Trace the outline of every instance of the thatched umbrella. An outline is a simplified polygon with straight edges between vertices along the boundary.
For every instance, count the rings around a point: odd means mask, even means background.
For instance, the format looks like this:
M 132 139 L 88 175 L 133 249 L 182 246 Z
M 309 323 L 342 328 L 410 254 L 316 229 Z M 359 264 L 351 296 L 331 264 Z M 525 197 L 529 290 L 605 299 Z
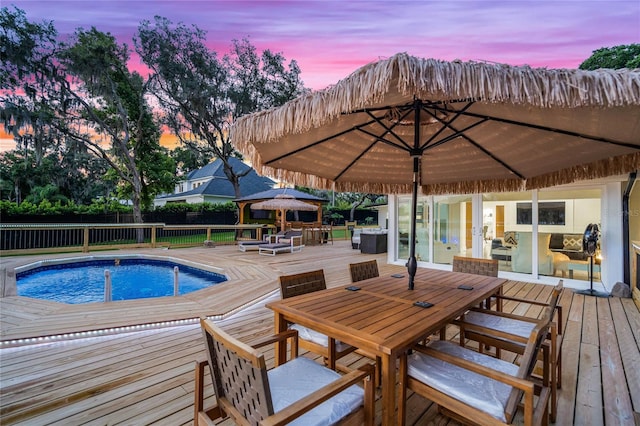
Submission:
M 596 71 L 539 69 L 478 62 L 449 62 L 398 55 L 366 66 L 326 90 L 304 95 L 277 108 L 245 116 L 239 119 L 232 128 L 232 140 L 238 150 L 246 154 L 258 172 L 290 183 L 319 188 L 372 193 L 412 193 L 412 220 L 409 262 L 409 288 L 413 288 L 413 279 L 417 265 L 415 254 L 415 221 L 418 186 L 427 194 L 472 193 L 532 189 L 631 172 L 640 166 L 640 70 L 600 70 Z
M 275 196 L 275 198 L 252 204 L 249 208 L 256 210 L 280 210 L 281 214 L 281 230 L 285 231 L 286 219 L 286 211 L 290 210 L 295 211 L 314 211 L 318 210 L 318 206 L 298 200 L 292 195 L 284 193 Z

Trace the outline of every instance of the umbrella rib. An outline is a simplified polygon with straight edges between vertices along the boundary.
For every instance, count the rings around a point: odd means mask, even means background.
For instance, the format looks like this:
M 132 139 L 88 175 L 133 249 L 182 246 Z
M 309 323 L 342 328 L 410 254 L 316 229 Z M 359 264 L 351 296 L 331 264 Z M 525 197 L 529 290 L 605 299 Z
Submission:
M 485 154 L 511 172 L 521 179 L 525 179 L 525 176 L 515 170 L 506 163 L 497 157 L 492 153 L 480 145 L 465 134 L 459 135 L 466 140 Z M 476 123 L 476 125 L 486 121 L 485 119 L 480 122 Z
M 464 136 L 464 133 L 473 128 L 489 120 L 485 118 L 485 119 L 479 121 L 470 125 L 463 129 L 458 131 L 454 127 L 450 126 L 448 127 L 455 132 L 454 133 L 438 141 L 433 143 L 430 145 L 425 147 L 425 151 L 432 149 L 450 141 L 459 137 Z
M 424 152 L 430 150 L 459 137 L 464 138 L 468 142 L 477 148 L 489 157 L 501 165 L 506 169 L 517 176 L 521 179 L 525 179 L 525 177 L 497 157 L 492 153 L 467 136 L 465 133 L 472 128 L 484 123 L 490 119 L 486 117 L 479 117 L 481 120 L 468 126 L 462 130 L 458 130 L 451 125 L 452 120 L 448 123 L 447 127 L 454 131 L 454 134 L 450 135 L 445 138 L 434 143 L 424 148 Z
M 422 145 L 421 144 L 420 150 L 423 151 L 428 148 L 429 143 L 436 139 L 443 131 L 447 128 L 454 130 L 454 134 L 434 144 L 433 146 L 437 146 L 459 135 L 451 125 L 455 120 L 461 116 L 463 112 L 467 110 L 475 102 L 469 102 L 460 110 L 454 110 L 455 114 L 451 120 L 447 121 L 439 119 L 436 115 L 431 113 L 426 107 L 422 109 L 429 114 L 441 123 L 443 126 Z M 452 112 L 445 108 L 443 109 L 438 109 L 444 112 Z M 474 127 L 470 126 L 469 128 Z M 469 130 L 465 129 L 464 131 Z
M 501 118 L 468 112 L 464 112 L 463 115 L 478 118 L 483 118 L 492 121 L 500 122 L 545 131 L 557 133 L 569 136 L 572 136 L 582 138 L 628 148 L 636 150 L 640 149 L 638 145 L 631 144 L 602 137 L 591 136 L 577 132 L 550 127 L 535 124 L 527 123 Z
M 363 126 L 370 125 L 376 121 L 371 121 L 366 123 L 365 123 L 345 130 L 312 143 L 286 153 L 282 155 L 272 159 L 264 162 L 265 165 L 270 165 L 273 163 L 288 157 L 316 146 L 324 143 L 333 139 L 351 132 L 355 130 L 360 130 L 358 126 Z
M 381 126 L 386 130 L 382 135 L 378 136 L 371 132 L 366 131 L 362 129 L 359 130 L 369 135 L 377 138 L 381 141 L 395 147 L 399 147 L 399 145 L 391 141 L 384 138 L 385 134 L 389 133 L 395 137 L 401 144 L 405 146 L 408 151 L 412 148 L 408 144 L 393 131 L 393 128 L 397 126 L 398 122 L 391 127 L 387 127 L 378 117 L 365 110 L 364 112 L 368 115 L 374 120 Z M 402 118 L 402 119 L 409 115 L 411 111 L 408 111 Z
M 366 129 L 358 128 L 359 131 L 376 139 L 376 143 L 378 141 L 398 149 L 405 151 L 409 151 L 412 149 L 405 143 L 400 145 L 383 137 L 385 135 L 378 135 Z M 387 133 L 389 132 L 384 132 Z
M 334 182 L 336 181 L 345 173 L 358 161 L 379 141 L 377 140 L 376 140 L 372 143 L 364 150 L 339 173 L 333 180 Z

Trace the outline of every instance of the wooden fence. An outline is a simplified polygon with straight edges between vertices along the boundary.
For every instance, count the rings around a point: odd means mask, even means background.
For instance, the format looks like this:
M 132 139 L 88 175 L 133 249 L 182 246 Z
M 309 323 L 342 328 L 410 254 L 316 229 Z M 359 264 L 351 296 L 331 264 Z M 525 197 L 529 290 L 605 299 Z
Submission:
M 12 255 L 69 252 L 85 252 L 110 249 L 147 247 L 177 247 L 200 246 L 206 244 L 216 245 L 227 244 L 235 244 L 240 240 L 262 239 L 264 233 L 276 232 L 273 225 L 252 224 L 232 225 L 167 225 L 163 223 L 139 223 L 137 224 L 0 224 L 0 255 Z M 343 238 L 347 237 L 346 227 L 334 227 L 333 229 Z

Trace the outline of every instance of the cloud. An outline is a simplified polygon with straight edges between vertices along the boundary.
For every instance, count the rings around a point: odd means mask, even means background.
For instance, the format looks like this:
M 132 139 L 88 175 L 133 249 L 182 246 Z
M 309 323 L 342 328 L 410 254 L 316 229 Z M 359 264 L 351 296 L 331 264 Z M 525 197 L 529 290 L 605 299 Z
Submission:
M 56 0 L 54 8 L 49 0 L 14 0 L 14 4 L 23 9 L 31 20 L 52 19 L 62 34 L 71 34 L 75 28 L 95 26 L 100 30 L 110 32 L 120 40 L 129 44 L 142 19 L 152 20 L 155 15 L 166 17 L 176 23 L 194 24 L 207 31 L 209 46 L 220 53 L 227 52 L 233 39 L 249 38 L 256 47 L 282 53 L 288 60 L 295 59 L 301 67 L 303 80 L 311 88 L 320 89 L 345 77 L 363 64 L 401 52 L 441 59 L 486 60 L 517 65 L 524 64 L 552 67 L 576 67 L 597 48 L 637 42 L 640 38 L 640 7 L 637 1 L 592 1 L 563 0 L 521 1 L 517 0 L 495 1 L 454 0 L 444 1 L 396 1 L 391 3 L 383 0 L 321 1 L 225 1 L 113 0 L 92 2 L 90 8 L 82 1 Z M 139 67 L 139 62 L 133 57 L 132 66 Z

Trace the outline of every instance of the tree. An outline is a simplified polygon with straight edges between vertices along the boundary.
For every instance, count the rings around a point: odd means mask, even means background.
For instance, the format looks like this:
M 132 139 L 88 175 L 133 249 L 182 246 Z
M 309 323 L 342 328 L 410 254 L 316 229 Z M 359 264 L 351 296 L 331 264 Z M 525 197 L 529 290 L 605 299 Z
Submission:
M 615 69 L 626 68 L 633 69 L 640 68 L 640 44 L 631 44 L 629 45 L 621 45 L 608 48 L 601 48 L 594 51 L 590 57 L 580 64 L 579 68 L 585 70 L 595 70 L 601 68 L 606 68 Z
M 156 193 L 172 189 L 174 182 L 172 177 L 175 167 L 166 150 L 159 145 L 160 130 L 146 99 L 148 84 L 140 74 L 128 70 L 126 64 L 129 57 L 127 47 L 117 45 L 114 37 L 93 28 L 87 31 L 81 29 L 76 31 L 74 43 L 62 52 L 61 58 L 72 81 L 67 87 L 69 99 L 76 108 L 70 108 L 66 111 L 63 132 L 74 140 L 82 143 L 93 153 L 107 162 L 122 184 L 121 191 L 131 197 L 135 222 L 142 222 L 142 208 L 148 207 Z M 78 123 L 88 127 L 93 131 L 81 131 L 76 127 Z M 73 92 L 74 85 L 78 88 L 78 92 Z
M 214 156 L 214 153 L 206 147 L 202 147 L 202 149 L 197 151 L 183 146 L 178 146 L 169 153 L 176 163 L 177 169 L 177 175 L 182 176 L 187 174 L 192 171 L 203 167 L 209 163 Z
M 26 147 L 0 153 L 0 199 L 20 202 L 33 199 L 32 194 L 39 191 L 38 199 L 43 194 L 56 194 L 56 200 L 50 201 L 63 201 L 67 200 L 75 204 L 90 204 L 92 199 L 101 195 L 108 195 L 112 189 L 103 178 L 106 171 L 103 162 L 70 148 L 63 151 L 49 151 L 37 160 L 35 151 L 29 147 Z M 47 192 L 42 192 L 42 187 L 48 187 Z M 54 192 L 51 187 L 55 188 Z
M 133 205 L 134 219 L 142 223 L 142 207 L 149 204 L 156 193 L 172 189 L 174 182 L 174 162 L 159 144 L 159 125 L 147 101 L 148 82 L 140 75 L 127 69 L 128 49 L 126 45 L 118 45 L 113 36 L 101 32 L 94 28 L 88 30 L 78 29 L 70 41 L 66 43 L 56 41 L 57 34 L 52 24 L 35 24 L 28 22 L 23 11 L 1 8 L 0 20 L 3 24 L 2 42 L 5 47 L 7 68 L 2 71 L 2 117 L 14 135 L 22 132 L 34 136 L 30 139 L 22 138 L 24 143 L 32 141 L 38 154 L 41 149 L 51 149 L 57 145 L 72 147 L 106 163 L 117 178 L 121 190 L 130 196 Z
M 374 203 L 382 196 L 376 194 L 360 193 L 352 193 L 357 196 L 357 199 L 352 202 L 350 210 L 350 215 L 349 220 L 354 221 L 355 211 L 357 208 L 365 203 L 367 200 L 369 204 Z
M 215 51 L 210 51 L 206 45 L 206 33 L 195 26 L 188 27 L 181 23 L 174 26 L 167 18 L 156 17 L 154 23 L 143 21 L 134 40 L 136 51 L 151 71 L 152 90 L 164 111 L 165 123 L 184 145 L 198 151 L 209 150 L 223 162 L 224 173 L 234 186 L 236 197 L 241 197 L 239 180 L 251 170 L 240 172 L 234 170 L 227 159 L 241 156 L 229 141 L 229 128 L 233 121 L 244 114 L 280 105 L 302 93 L 304 88 L 299 76 L 300 70 L 295 61 L 291 61 L 286 68 L 284 56 L 265 50 L 259 57 L 255 48 L 246 40 L 233 42 L 231 53 L 220 59 Z
M 26 19 L 24 11 L 16 8 L 12 10 L 4 7 L 0 11 L 0 45 L 2 56 L 2 65 L 0 69 L 0 118 L 7 133 L 12 135 L 18 147 L 32 147 L 36 155 L 36 161 L 40 161 L 46 149 L 59 142 L 59 135 L 49 129 L 51 117 L 50 111 L 42 107 L 45 98 L 49 93 L 49 75 L 54 71 L 52 58 L 59 51 L 59 44 L 56 39 L 57 33 L 52 23 L 33 24 Z

